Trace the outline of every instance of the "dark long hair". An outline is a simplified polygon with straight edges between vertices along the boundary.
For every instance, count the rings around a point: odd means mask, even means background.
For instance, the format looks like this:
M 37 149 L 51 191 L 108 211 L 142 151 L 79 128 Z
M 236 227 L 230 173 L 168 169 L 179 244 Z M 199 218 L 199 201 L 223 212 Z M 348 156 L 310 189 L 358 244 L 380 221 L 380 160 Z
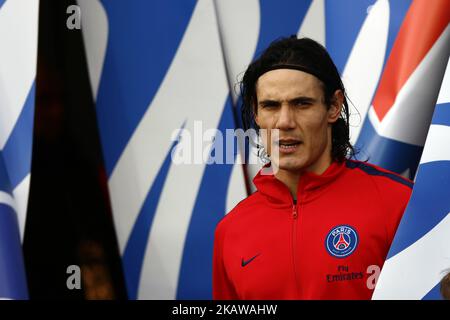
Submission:
M 345 159 L 354 155 L 355 151 L 350 142 L 349 133 L 349 110 L 346 92 L 338 71 L 327 51 L 320 43 L 308 38 L 304 38 L 298 39 L 295 35 L 288 38 L 282 38 L 271 43 L 269 47 L 252 63 L 248 67 L 240 84 L 242 100 L 241 114 L 243 125 L 245 130 L 252 128 L 259 130 L 259 128 L 255 121 L 255 116 L 257 103 L 256 90 L 256 83 L 259 77 L 264 73 L 270 70 L 277 69 L 287 66 L 287 68 L 298 69 L 316 76 L 322 84 L 324 95 L 324 101 L 327 107 L 330 108 L 335 90 L 341 90 L 344 97 L 343 107 L 339 118 L 332 126 L 332 156 L 333 160 L 341 162 Z

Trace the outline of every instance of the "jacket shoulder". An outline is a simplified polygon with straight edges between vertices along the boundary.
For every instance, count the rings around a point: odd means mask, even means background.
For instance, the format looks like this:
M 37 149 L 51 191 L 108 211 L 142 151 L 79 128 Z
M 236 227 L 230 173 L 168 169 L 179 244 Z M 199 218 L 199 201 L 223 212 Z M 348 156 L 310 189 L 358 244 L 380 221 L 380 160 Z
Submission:
M 369 183 L 367 185 L 372 186 L 373 196 L 378 195 L 386 211 L 389 212 L 395 211 L 402 214 L 410 198 L 412 191 L 413 183 L 410 179 L 405 178 L 398 174 L 375 165 L 365 162 L 350 160 L 348 160 L 346 164 L 347 168 L 359 176 L 360 179 L 367 179 Z
M 349 169 L 356 169 L 356 171 L 364 175 L 368 176 L 375 181 L 378 185 L 384 185 L 392 187 L 399 187 L 403 190 L 403 187 L 410 192 L 414 184 L 412 181 L 394 172 L 388 170 L 376 165 L 365 162 L 354 160 L 346 160 L 346 167 Z
M 257 191 L 254 192 L 247 197 L 236 204 L 234 208 L 221 219 L 218 223 L 216 227 L 216 233 L 220 232 L 228 227 L 226 225 L 232 224 L 248 211 L 249 213 L 249 209 L 255 204 L 259 202 L 261 194 Z
M 383 209 L 382 214 L 382 218 L 386 226 L 387 236 L 389 243 L 393 238 L 396 230 L 408 203 L 412 192 L 413 183 L 410 179 L 405 178 L 398 174 L 375 165 L 365 162 L 351 160 L 347 160 L 347 168 L 355 170 L 353 172 L 361 175 L 361 179 L 370 179 L 374 194 L 378 198 Z

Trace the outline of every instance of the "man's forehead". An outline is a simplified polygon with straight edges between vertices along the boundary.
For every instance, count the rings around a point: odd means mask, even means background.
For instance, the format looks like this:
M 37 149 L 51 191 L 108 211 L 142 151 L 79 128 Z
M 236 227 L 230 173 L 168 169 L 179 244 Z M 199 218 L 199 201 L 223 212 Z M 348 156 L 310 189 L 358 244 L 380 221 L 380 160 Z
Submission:
M 282 96 L 312 96 L 320 95 L 321 91 L 321 83 L 316 77 L 303 71 L 286 69 L 276 69 L 265 73 L 260 76 L 256 84 L 256 92 L 259 99 L 264 98 L 264 99 L 279 98 Z

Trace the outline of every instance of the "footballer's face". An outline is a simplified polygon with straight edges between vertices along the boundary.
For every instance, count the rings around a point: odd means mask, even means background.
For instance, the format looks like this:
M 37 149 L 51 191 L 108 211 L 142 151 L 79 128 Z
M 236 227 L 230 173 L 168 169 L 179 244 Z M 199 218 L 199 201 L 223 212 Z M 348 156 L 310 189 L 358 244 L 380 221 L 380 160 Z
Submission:
M 257 104 L 255 110 L 255 121 L 261 129 L 267 129 L 267 138 L 263 138 L 263 143 L 271 158 L 271 162 L 276 166 L 278 170 L 298 173 L 304 170 L 316 172 L 321 171 L 320 167 L 327 167 L 331 162 L 331 126 L 339 117 L 342 104 L 342 92 L 337 90 L 331 106 L 327 107 L 324 102 L 324 95 L 322 85 L 319 79 L 312 75 L 298 70 L 284 69 L 276 69 L 263 74 L 257 81 L 256 88 Z M 278 134 L 271 134 L 271 129 L 279 129 Z

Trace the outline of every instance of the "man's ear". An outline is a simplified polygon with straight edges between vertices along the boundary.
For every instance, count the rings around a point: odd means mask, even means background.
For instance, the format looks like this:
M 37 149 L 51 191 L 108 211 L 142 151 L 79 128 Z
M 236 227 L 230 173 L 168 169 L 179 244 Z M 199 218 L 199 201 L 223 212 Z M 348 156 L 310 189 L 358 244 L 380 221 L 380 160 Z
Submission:
M 333 97 L 331 100 L 331 104 L 329 109 L 328 110 L 328 121 L 329 123 L 333 123 L 337 121 L 337 120 L 340 116 L 344 100 L 344 96 L 341 90 L 337 89 L 334 93 Z

